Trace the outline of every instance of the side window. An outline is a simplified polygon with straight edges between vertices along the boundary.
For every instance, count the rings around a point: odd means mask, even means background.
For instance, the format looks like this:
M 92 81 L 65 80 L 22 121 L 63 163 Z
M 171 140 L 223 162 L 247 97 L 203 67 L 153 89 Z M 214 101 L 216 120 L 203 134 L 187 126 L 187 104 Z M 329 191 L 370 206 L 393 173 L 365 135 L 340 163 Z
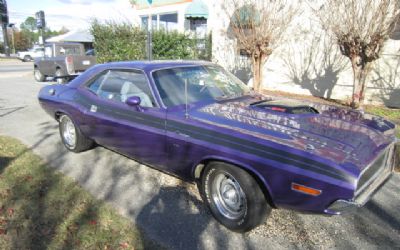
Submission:
M 96 94 L 98 94 L 99 88 L 101 84 L 105 78 L 105 77 L 107 73 L 103 73 L 92 82 L 89 84 L 87 88 L 91 91 Z
M 120 102 L 125 102 L 128 98 L 132 96 L 137 96 L 141 98 L 141 107 L 156 107 L 155 102 L 146 78 L 142 72 L 135 71 L 115 70 L 110 70 L 96 78 L 93 82 L 88 85 L 89 90 L 95 93 L 100 97 L 105 99 L 112 100 Z
M 48 57 L 52 57 L 52 47 L 48 46 L 46 46 L 45 49 L 45 56 Z

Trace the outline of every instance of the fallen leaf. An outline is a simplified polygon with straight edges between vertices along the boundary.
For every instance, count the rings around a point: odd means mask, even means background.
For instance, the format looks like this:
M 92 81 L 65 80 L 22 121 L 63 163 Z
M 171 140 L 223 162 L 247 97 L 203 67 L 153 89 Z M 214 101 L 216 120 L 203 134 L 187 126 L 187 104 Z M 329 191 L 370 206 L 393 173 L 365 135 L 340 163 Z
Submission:
M 0 235 L 4 235 L 7 234 L 7 230 L 5 229 L 0 229 Z
M 67 226 L 68 231 L 72 233 L 73 232 L 77 230 L 78 229 L 78 225 L 74 224 L 70 224 L 72 225 Z
M 89 224 L 92 225 L 96 225 L 97 223 L 97 221 L 96 220 L 93 220 L 89 221 Z
M 14 209 L 12 208 L 10 208 L 6 211 L 8 211 L 8 214 L 10 217 L 13 216 L 14 212 Z
M 126 242 L 122 243 L 120 243 L 120 247 L 124 248 L 125 249 L 129 247 L 129 244 Z
M 49 228 L 45 229 L 42 229 L 41 232 L 42 235 L 47 236 L 51 233 L 51 229 Z

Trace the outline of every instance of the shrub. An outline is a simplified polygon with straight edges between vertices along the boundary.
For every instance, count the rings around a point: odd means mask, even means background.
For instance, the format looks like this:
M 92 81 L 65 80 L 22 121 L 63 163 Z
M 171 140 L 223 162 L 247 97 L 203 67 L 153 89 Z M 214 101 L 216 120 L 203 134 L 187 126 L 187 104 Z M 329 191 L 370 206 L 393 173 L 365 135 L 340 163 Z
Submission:
M 97 61 L 101 63 L 113 61 L 142 60 L 147 58 L 146 51 L 146 47 L 147 35 L 145 31 L 128 23 L 122 23 L 108 22 L 104 23 L 94 20 L 91 24 L 91 32 L 94 37 L 94 48 L 96 49 Z M 153 59 L 165 60 L 166 59 L 194 59 L 211 60 L 211 35 L 205 39 L 200 39 L 192 38 L 187 34 L 175 31 L 169 32 L 165 30 L 153 31 L 152 37 L 153 49 Z
M 152 36 L 153 40 L 153 59 L 195 59 L 195 53 L 194 49 L 196 44 L 194 40 L 187 35 L 176 31 L 168 32 L 164 30 L 160 30 L 158 31 L 154 31 Z
M 141 60 L 145 58 L 145 46 L 146 34 L 142 30 L 127 23 L 118 24 L 110 21 L 103 24 L 96 20 L 92 21 L 90 31 L 94 38 L 94 48 L 96 49 L 97 61 L 100 63 L 115 61 L 137 60 Z

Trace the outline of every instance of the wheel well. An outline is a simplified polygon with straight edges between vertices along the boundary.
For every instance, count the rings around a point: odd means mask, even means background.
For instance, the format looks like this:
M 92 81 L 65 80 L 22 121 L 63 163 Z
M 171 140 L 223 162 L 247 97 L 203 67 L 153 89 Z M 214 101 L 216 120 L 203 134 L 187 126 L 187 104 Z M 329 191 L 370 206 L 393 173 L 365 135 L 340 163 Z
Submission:
M 194 176 L 196 180 L 201 179 L 205 169 L 207 165 L 211 163 L 212 162 L 221 162 L 229 164 L 242 169 L 252 176 L 257 183 L 260 187 L 263 193 L 266 200 L 271 207 L 276 208 L 276 207 L 273 202 L 269 191 L 262 181 L 259 177 L 258 175 L 246 168 L 235 163 L 218 159 L 207 159 L 202 161 L 195 167 Z
M 60 112 L 61 111 L 56 111 L 55 114 L 55 118 L 58 122 L 59 120 L 64 113 Z

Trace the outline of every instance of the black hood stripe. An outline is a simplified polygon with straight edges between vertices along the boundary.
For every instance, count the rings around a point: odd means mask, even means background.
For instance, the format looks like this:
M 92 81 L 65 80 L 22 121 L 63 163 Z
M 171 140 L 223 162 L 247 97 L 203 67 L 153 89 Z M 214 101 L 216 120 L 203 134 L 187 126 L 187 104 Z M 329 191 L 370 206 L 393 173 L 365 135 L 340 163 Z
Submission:
M 344 181 L 348 182 L 352 182 L 354 178 L 342 171 L 335 169 L 328 165 L 309 158 L 258 143 L 249 140 L 243 139 L 227 134 L 222 133 L 207 129 L 202 128 L 172 120 L 168 120 L 166 125 L 164 119 L 138 112 L 133 113 L 127 112 L 121 112 L 121 110 L 102 104 L 97 104 L 97 113 L 101 112 L 102 113 L 113 117 L 117 119 L 122 119 L 148 126 L 159 129 L 165 129 L 171 132 L 182 132 L 194 139 L 200 140 L 215 144 L 257 156 L 293 166 Z M 90 101 L 84 95 L 76 95 L 75 101 L 89 110 L 91 105 Z

